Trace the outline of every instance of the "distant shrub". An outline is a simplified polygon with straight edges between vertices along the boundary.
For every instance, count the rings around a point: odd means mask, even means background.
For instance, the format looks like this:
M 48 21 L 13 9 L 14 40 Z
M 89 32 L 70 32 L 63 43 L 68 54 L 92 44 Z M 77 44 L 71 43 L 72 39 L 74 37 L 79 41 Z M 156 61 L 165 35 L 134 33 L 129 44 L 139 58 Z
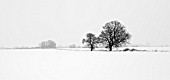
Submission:
M 126 48 L 122 51 L 148 51 L 146 50 L 140 50 L 132 48 L 134 49 L 132 49 Z
M 132 51 L 139 51 L 139 50 L 132 48 L 134 49 L 129 50 Z
M 129 51 L 131 49 L 128 48 L 126 48 L 122 51 Z

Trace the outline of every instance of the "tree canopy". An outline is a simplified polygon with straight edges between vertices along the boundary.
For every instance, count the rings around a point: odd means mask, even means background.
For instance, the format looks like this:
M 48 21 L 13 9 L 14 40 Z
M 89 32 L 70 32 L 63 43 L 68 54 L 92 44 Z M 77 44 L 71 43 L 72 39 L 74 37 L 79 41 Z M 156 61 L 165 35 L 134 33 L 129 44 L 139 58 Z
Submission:
M 125 28 L 120 22 L 116 21 L 112 21 L 107 23 L 106 23 L 104 27 L 103 25 L 103 30 L 102 30 L 100 35 L 99 36 L 100 42 L 106 44 L 109 49 L 109 51 L 112 51 L 112 47 L 117 47 L 115 48 L 120 47 L 124 44 L 128 43 L 129 38 L 130 40 L 131 35 L 127 32 Z

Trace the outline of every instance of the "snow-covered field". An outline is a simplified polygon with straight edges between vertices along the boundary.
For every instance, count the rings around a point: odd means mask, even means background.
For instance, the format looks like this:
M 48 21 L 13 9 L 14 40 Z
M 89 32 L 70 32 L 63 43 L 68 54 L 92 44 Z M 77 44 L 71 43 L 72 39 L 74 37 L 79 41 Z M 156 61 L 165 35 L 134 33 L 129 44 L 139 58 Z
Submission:
M 90 49 L 84 50 L 77 50 L 79 49 L 74 50 L 74 49 L 69 50 L 47 49 L 43 49 L 45 50 L 39 49 L 13 49 L 9 50 L 5 49 L 4 50 L 0 50 L 0 80 L 170 80 L 170 52 L 118 52 L 96 51 L 90 52 L 92 51 L 87 51 Z M 163 48 L 160 50 L 170 50 L 170 48 Z M 157 48 L 153 48 L 156 49 L 157 51 Z

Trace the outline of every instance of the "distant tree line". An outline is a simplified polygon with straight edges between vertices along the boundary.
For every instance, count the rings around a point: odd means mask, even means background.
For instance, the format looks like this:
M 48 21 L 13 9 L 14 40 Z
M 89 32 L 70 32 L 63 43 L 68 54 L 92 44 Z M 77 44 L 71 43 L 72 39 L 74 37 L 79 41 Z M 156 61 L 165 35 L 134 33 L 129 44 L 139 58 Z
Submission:
M 50 40 L 46 41 L 44 41 L 39 44 L 39 47 L 43 49 L 45 49 L 56 48 L 56 43 L 54 41 Z
M 115 20 L 116 21 L 112 21 L 107 23 L 102 27 L 103 29 L 100 34 L 99 36 L 95 36 L 95 34 L 91 33 L 87 33 L 86 36 L 87 37 L 82 40 L 82 43 L 89 47 L 92 52 L 96 47 L 98 47 L 99 44 L 101 44 L 105 46 L 105 48 L 108 48 L 110 52 L 111 51 L 112 51 L 113 48 L 117 48 L 122 47 L 122 46 L 127 44 L 128 42 L 129 44 L 129 40 L 131 37 L 130 33 L 127 32 L 124 25 L 123 26 L 120 22 Z M 56 44 L 55 42 L 51 40 L 46 40 L 48 41 L 44 41 L 39 44 L 39 47 L 35 47 L 38 48 L 47 49 L 56 48 Z M 74 44 L 68 46 L 71 48 L 76 48 L 76 45 Z
M 101 43 L 107 46 L 104 47 L 109 48 L 109 51 L 112 51 L 113 46 L 115 48 L 122 47 L 122 46 L 127 44 L 128 42 L 129 44 L 129 38 L 130 40 L 131 36 L 126 30 L 124 25 L 123 25 L 118 21 L 112 21 L 107 23 L 106 23 L 104 27 L 103 25 L 103 30 L 102 30 L 100 35 L 97 37 L 96 38 L 95 34 L 91 33 L 87 33 L 86 36 L 86 38 L 82 40 L 83 45 L 85 42 L 86 44 L 86 45 L 90 47 L 90 48 L 92 52 L 95 48 L 97 44 Z

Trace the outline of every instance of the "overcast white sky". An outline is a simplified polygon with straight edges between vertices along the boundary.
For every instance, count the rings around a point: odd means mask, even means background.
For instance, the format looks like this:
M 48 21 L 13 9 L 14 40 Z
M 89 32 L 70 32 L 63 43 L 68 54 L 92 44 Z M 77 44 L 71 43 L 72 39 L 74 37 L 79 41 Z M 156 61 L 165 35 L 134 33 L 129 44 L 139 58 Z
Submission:
M 63 45 L 70 44 L 81 44 L 82 38 L 88 32 L 93 32 L 98 35 L 102 29 L 102 26 L 107 22 L 114 20 L 119 20 L 126 28 L 132 35 L 131 43 L 140 44 L 144 44 L 148 43 L 152 45 L 161 45 L 170 44 L 170 9 L 169 0 L 0 0 L 0 46 L 10 47 L 19 46 L 36 46 L 42 41 L 50 39 L 55 41 L 59 44 Z

